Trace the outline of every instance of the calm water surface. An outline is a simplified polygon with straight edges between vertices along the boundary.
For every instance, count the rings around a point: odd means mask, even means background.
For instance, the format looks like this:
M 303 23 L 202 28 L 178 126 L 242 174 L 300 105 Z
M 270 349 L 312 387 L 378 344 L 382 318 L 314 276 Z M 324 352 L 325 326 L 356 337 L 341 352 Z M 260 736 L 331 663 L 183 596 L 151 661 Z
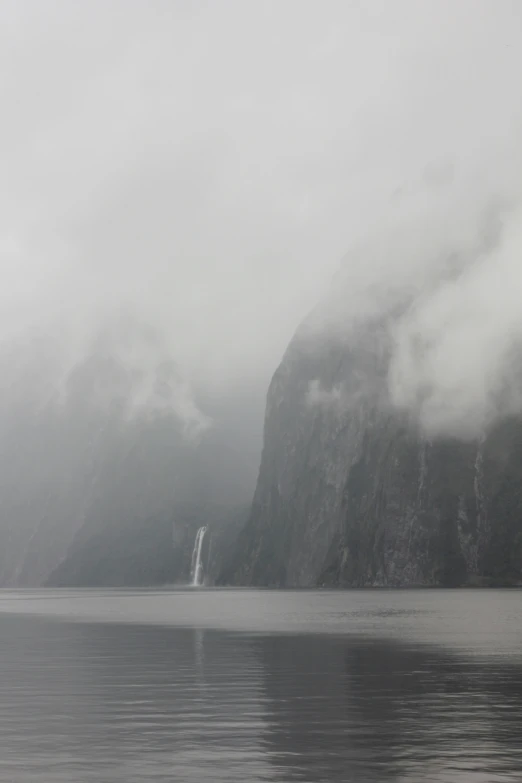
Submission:
M 0 591 L 0 780 L 46 783 L 168 781 L 298 781 L 303 782 L 488 783 L 522 780 L 522 591 L 300 591 L 166 590 L 162 591 Z

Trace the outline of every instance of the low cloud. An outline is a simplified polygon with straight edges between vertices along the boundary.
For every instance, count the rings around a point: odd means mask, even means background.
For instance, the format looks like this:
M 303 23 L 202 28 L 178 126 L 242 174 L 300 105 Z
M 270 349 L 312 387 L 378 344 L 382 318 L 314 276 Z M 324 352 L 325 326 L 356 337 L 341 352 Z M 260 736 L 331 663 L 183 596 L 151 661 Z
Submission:
M 343 407 L 343 393 L 341 384 L 334 385 L 330 390 L 323 388 L 319 379 L 310 381 L 306 398 L 309 405 L 315 406 L 315 405 L 327 408 L 332 408 Z
M 522 396 L 520 392 L 520 377 L 522 369 L 522 309 L 520 302 L 522 287 L 522 211 L 515 208 L 503 216 L 500 234 L 494 245 L 478 251 L 451 277 L 444 277 L 413 300 L 407 310 L 397 321 L 393 330 L 393 352 L 389 375 L 391 398 L 396 405 L 416 411 L 424 427 L 431 433 L 456 434 L 466 437 L 476 437 L 498 419 L 507 415 L 522 414 Z
M 311 321 L 315 328 L 327 329 L 361 346 L 362 334 L 381 335 L 375 343 L 366 338 L 365 352 L 373 354 L 382 368 L 388 403 L 414 417 L 429 436 L 450 435 L 467 439 L 480 437 L 494 423 L 505 416 L 522 414 L 521 378 L 522 374 L 522 212 L 515 191 L 506 179 L 504 190 L 476 192 L 463 190 L 456 200 L 454 182 L 442 194 L 442 203 L 431 193 L 423 212 L 403 215 L 350 252 L 326 303 L 316 311 Z M 353 404 L 353 395 L 334 387 L 334 392 L 326 392 L 316 385 L 310 388 L 309 398 L 319 403 Z
M 45 334 L 53 345 L 65 343 L 66 360 L 56 360 L 56 388 L 90 357 L 95 338 L 124 311 L 162 337 L 161 357 L 151 345 L 128 360 L 122 343 L 116 347 L 135 382 L 134 410 L 169 408 L 196 429 L 207 426 L 195 389 L 216 397 L 265 387 L 299 321 L 324 296 L 339 260 L 350 249 L 320 320 L 343 330 L 374 319 L 387 319 L 393 347 L 388 387 L 395 406 L 411 410 L 432 431 L 475 432 L 506 411 L 520 410 L 512 373 L 520 331 L 515 302 L 520 285 L 516 204 L 521 178 L 521 109 L 517 76 L 522 70 L 522 10 L 519 2 L 406 0 L 348 3 L 344 0 L 227 0 L 223 3 L 119 0 L 82 3 L 5 0 L 0 7 L 0 48 L 3 56 L 0 209 L 0 340 L 11 357 L 13 345 L 34 346 L 19 354 L 38 364 Z M 169 391 L 161 391 L 156 369 L 170 362 L 178 369 Z M 339 392 L 311 389 L 311 400 L 336 403 Z M 8 377 L 26 372 L 14 360 Z

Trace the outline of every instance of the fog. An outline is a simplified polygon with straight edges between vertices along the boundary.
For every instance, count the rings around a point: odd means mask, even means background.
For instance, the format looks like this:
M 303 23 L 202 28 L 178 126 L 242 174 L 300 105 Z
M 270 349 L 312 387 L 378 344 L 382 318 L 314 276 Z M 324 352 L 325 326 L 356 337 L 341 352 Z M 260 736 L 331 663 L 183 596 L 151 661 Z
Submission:
M 240 387 L 264 390 L 297 324 L 325 294 L 338 267 L 344 282 L 340 322 L 388 309 L 407 292 L 413 304 L 395 327 L 390 389 L 395 404 L 416 410 L 428 430 L 475 433 L 501 411 L 519 408 L 506 367 L 522 328 L 518 302 L 521 285 L 519 212 L 522 44 L 522 9 L 517 0 L 410 0 L 349 2 L 345 0 L 118 0 L 71 3 L 66 0 L 3 0 L 0 6 L 1 105 L 0 144 L 0 210 L 1 326 L 4 345 L 28 345 L 29 335 L 51 332 L 72 367 L 104 324 L 129 314 L 158 334 L 154 349 L 178 362 L 182 378 L 174 407 L 178 415 L 207 424 L 190 399 L 190 384 L 223 396 Z M 150 355 L 140 348 L 132 359 L 147 368 Z

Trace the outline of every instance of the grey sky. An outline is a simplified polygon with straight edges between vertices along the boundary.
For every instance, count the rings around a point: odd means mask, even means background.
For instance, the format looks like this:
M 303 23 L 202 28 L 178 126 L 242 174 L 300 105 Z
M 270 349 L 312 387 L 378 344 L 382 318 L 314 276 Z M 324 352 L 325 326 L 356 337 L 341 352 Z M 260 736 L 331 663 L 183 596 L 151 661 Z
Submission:
M 408 209 L 430 211 L 432 194 L 436 191 L 438 228 L 444 234 L 446 215 L 468 215 L 467 201 L 513 190 L 519 163 L 522 55 L 522 5 L 516 0 L 360 0 L 180 0 L 88 0 L 0 0 L 0 242 L 2 330 L 7 339 L 20 325 L 64 319 L 77 340 L 121 305 L 130 305 L 167 337 L 172 351 L 192 375 L 224 389 L 242 376 L 266 384 L 299 320 L 323 294 L 342 256 L 359 240 L 393 218 L 396 199 L 405 198 Z M 394 276 L 398 267 L 385 259 L 377 274 Z

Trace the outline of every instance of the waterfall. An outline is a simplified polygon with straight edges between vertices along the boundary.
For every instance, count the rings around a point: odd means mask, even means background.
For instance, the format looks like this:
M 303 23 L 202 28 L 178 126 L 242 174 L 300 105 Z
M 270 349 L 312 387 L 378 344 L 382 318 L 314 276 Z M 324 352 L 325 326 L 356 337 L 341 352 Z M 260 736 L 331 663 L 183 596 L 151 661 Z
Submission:
M 484 449 L 485 437 L 483 436 L 479 439 L 475 464 L 474 491 L 476 504 L 477 522 L 477 544 L 479 548 L 487 537 L 487 524 L 486 505 L 483 488 L 484 478 Z
M 203 573 L 202 556 L 202 552 L 203 540 L 208 527 L 203 526 L 198 529 L 196 536 L 192 557 L 191 578 L 192 576 L 192 586 L 201 586 Z

